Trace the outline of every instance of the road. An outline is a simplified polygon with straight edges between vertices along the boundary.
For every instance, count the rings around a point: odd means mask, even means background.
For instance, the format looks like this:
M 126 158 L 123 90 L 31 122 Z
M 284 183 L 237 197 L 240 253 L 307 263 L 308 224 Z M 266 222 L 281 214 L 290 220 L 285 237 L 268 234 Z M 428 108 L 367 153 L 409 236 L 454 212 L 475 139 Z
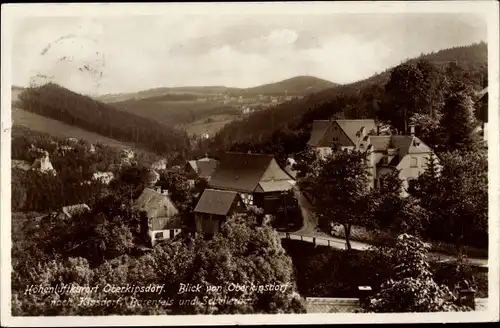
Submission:
M 319 230 L 317 219 L 314 214 L 312 205 L 306 197 L 297 188 L 294 188 L 294 192 L 301 210 L 303 221 L 302 227 L 297 231 L 289 233 L 289 239 L 300 240 L 321 245 L 333 247 L 337 249 L 345 249 L 346 247 L 345 239 L 331 236 Z M 449 261 L 454 259 L 456 257 L 440 253 L 430 252 L 427 257 L 435 261 Z M 481 267 L 488 267 L 488 259 L 472 258 L 467 258 L 471 265 Z M 373 246 L 372 245 L 362 242 L 350 240 L 352 249 L 361 250 L 366 250 Z M 279 232 L 280 236 L 283 238 L 287 238 L 287 233 L 283 232 Z

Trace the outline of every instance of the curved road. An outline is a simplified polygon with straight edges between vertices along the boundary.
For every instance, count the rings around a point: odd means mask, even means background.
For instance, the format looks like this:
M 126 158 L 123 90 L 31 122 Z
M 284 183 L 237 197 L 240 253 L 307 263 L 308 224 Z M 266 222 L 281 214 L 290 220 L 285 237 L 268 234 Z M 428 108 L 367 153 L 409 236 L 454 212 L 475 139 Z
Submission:
M 290 239 L 300 240 L 321 245 L 333 247 L 339 249 L 346 249 L 345 239 L 333 237 L 319 230 L 317 219 L 314 214 L 313 207 L 309 201 L 300 191 L 297 186 L 293 189 L 301 210 L 303 221 L 302 227 L 297 231 L 288 233 Z M 429 258 L 436 261 L 447 261 L 452 260 L 456 257 L 444 254 L 432 252 L 428 254 Z M 471 265 L 482 267 L 488 267 L 488 259 L 471 258 L 467 258 Z M 368 250 L 372 245 L 365 243 L 351 240 L 351 245 L 352 249 L 361 250 Z M 283 238 L 287 238 L 287 233 L 283 232 L 279 232 L 280 236 Z

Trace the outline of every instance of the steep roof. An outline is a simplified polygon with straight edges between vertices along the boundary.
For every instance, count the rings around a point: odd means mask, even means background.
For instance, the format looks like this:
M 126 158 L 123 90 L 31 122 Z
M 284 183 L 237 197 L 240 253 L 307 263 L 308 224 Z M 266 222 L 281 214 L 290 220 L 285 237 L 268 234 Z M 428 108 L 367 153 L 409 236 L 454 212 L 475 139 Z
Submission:
M 273 155 L 258 154 L 236 153 L 228 152 L 223 155 L 219 164 L 209 182 L 209 186 L 212 188 L 221 189 L 226 189 L 245 192 L 253 192 L 271 163 L 274 159 Z
M 220 162 L 214 159 L 206 157 L 198 160 L 192 160 L 188 162 L 189 164 L 198 175 L 198 176 L 206 178 L 211 177 L 219 163 Z
M 211 177 L 215 171 L 218 165 L 218 161 L 213 159 L 209 159 L 211 160 L 199 160 L 197 163 L 198 171 L 198 175 L 201 177 Z
M 317 147 L 321 142 L 332 122 L 328 120 L 316 120 L 314 121 L 313 121 L 310 138 L 308 142 L 309 147 L 310 146 Z
M 168 195 L 163 194 L 149 188 L 145 188 L 139 198 L 135 201 L 134 206 L 138 209 L 146 212 L 149 219 L 150 218 L 164 218 L 162 217 L 170 218 L 178 214 L 178 211 Z
M 239 196 L 237 192 L 231 191 L 226 191 L 210 189 L 205 189 L 194 210 L 194 212 L 218 215 L 227 215 L 235 199 Z
M 360 119 L 358 120 L 335 120 L 352 142 L 356 144 L 357 137 L 357 133 L 364 127 L 367 135 L 371 130 L 376 130 L 377 127 L 375 121 L 372 119 Z
M 75 204 L 77 205 L 66 206 L 62 208 L 62 212 L 69 218 L 71 218 L 73 216 L 82 214 L 90 212 L 90 209 L 88 205 L 84 204 Z
M 309 138 L 308 145 L 310 146 L 317 147 L 324 143 L 324 139 L 329 131 L 333 124 L 337 124 L 347 137 L 352 143 L 352 144 L 356 144 L 358 132 L 363 128 L 365 128 L 365 133 L 368 134 L 372 130 L 376 130 L 377 127 L 375 121 L 372 119 L 346 120 L 317 120 L 313 122 L 310 139 Z M 350 146 L 346 144 L 345 146 Z

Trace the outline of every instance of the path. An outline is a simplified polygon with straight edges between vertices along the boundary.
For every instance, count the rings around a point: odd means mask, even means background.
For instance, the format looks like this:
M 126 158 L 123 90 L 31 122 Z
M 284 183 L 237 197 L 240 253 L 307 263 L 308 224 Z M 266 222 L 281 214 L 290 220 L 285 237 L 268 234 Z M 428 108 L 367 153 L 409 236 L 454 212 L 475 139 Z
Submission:
M 279 235 L 283 238 L 287 238 L 296 240 L 300 240 L 321 245 L 333 247 L 337 249 L 346 249 L 345 239 L 331 236 L 319 230 L 317 219 L 314 214 L 312 205 L 306 197 L 299 191 L 298 187 L 294 187 L 294 193 L 297 198 L 301 211 L 303 219 L 303 225 L 299 230 L 289 233 L 279 232 Z M 428 254 L 429 258 L 435 261 L 449 261 L 455 258 L 454 256 L 432 252 Z M 488 259 L 472 258 L 467 258 L 471 265 L 481 267 L 488 267 Z M 351 240 L 351 248 L 357 250 L 368 250 L 372 245 L 362 242 Z

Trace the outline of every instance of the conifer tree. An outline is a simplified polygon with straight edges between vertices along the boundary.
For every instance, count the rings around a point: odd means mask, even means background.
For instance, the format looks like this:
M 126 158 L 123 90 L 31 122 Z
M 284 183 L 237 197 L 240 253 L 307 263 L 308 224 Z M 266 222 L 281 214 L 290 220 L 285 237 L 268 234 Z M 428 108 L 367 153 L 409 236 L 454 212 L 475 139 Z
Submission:
M 445 138 L 445 144 L 449 151 L 458 150 L 473 150 L 476 143 L 476 139 L 474 135 L 474 130 L 473 105 L 472 98 L 464 92 L 452 92 L 447 97 L 443 111 L 443 116 L 441 120 L 441 125 L 443 129 L 443 134 Z

